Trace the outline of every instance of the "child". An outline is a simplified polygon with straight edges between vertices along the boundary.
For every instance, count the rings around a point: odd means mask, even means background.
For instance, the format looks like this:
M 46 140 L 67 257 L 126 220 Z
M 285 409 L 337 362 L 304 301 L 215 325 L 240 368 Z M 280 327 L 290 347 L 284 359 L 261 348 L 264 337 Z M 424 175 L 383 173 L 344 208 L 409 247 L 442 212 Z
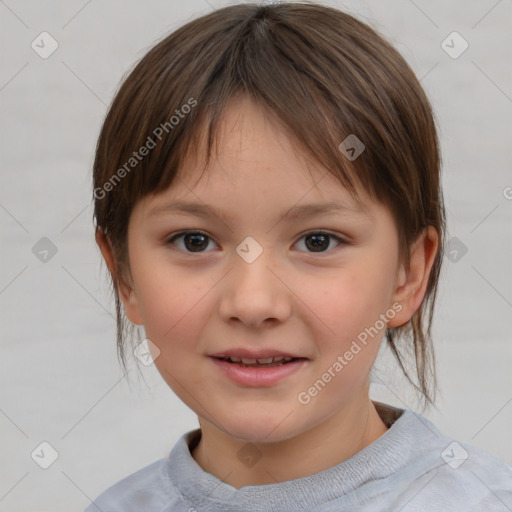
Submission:
M 401 367 L 427 404 L 434 402 L 435 380 L 429 334 L 441 264 L 445 222 L 439 172 L 440 160 L 432 109 L 418 81 L 402 57 L 371 28 L 341 11 L 317 4 L 285 3 L 272 5 L 240 4 L 220 9 L 187 24 L 152 48 L 127 78 L 113 101 L 99 137 L 94 168 L 96 238 L 111 275 L 116 299 L 119 355 L 125 365 L 126 316 L 132 324 L 143 325 L 155 366 L 172 390 L 198 415 L 200 428 L 182 435 L 168 457 L 147 466 L 108 489 L 87 508 L 87 512 L 168 511 L 485 511 L 512 510 L 512 468 L 485 453 L 447 438 L 420 414 L 370 400 L 368 378 L 382 340 L 386 340 Z M 408 345 L 414 354 L 416 377 L 407 372 L 404 357 Z

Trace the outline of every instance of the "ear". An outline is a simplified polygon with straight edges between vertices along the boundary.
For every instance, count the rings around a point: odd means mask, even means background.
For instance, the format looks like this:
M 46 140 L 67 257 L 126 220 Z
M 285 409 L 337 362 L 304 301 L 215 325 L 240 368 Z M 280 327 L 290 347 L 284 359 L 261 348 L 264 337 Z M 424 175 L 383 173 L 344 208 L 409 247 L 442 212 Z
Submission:
M 413 315 L 419 308 L 424 298 L 431 270 L 437 253 L 439 241 L 438 233 L 433 226 L 428 226 L 418 237 L 412 245 L 410 249 L 410 265 L 408 271 L 402 263 L 399 269 L 392 302 L 401 304 L 402 308 L 394 317 L 388 321 L 388 327 L 394 328 L 403 325 L 409 321 Z
M 133 324 L 142 325 L 143 323 L 137 298 L 135 291 L 132 286 L 125 282 L 118 273 L 117 263 L 115 258 L 113 249 L 110 241 L 101 228 L 97 228 L 96 235 L 96 240 L 113 280 L 117 287 L 117 292 L 125 310 L 126 315 Z

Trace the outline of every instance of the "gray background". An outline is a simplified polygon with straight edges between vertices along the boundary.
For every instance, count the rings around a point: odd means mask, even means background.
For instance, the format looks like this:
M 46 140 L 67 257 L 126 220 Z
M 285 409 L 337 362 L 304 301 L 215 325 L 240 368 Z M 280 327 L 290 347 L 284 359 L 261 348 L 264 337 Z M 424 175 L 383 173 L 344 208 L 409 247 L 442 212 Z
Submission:
M 125 476 L 166 455 L 180 435 L 197 426 L 197 418 L 169 390 L 153 367 L 143 368 L 141 380 L 132 361 L 129 382 L 124 379 L 116 358 L 113 306 L 99 252 L 93 240 L 91 169 L 95 144 L 103 117 L 122 76 L 158 39 L 192 18 L 228 3 L 214 0 L 168 1 L 0 1 L 1 74 L 0 78 L 1 126 L 0 204 L 1 242 L 0 293 L 2 343 L 0 401 L 1 452 L 0 511 L 80 511 L 104 489 Z M 467 250 L 466 254 L 452 242 L 452 261 L 446 257 L 434 331 L 441 390 L 437 408 L 425 414 L 446 434 L 479 447 L 512 464 L 512 346 L 510 337 L 512 304 L 511 251 L 512 188 L 511 164 L 512 70 L 510 66 L 512 1 L 376 1 L 330 2 L 369 22 L 396 45 L 421 79 L 438 115 L 444 162 L 444 182 L 450 237 L 457 237 Z M 378 363 L 372 388 L 373 397 L 401 406 L 416 407 L 410 388 L 406 387 L 385 351 Z M 48 31 L 60 46 L 48 59 L 42 59 L 30 46 L 42 31 Z M 58 459 L 47 469 L 39 468 L 30 455 L 45 440 L 58 452 Z M 469 48 L 455 60 L 440 45 L 455 30 L 469 43 Z M 50 238 L 58 251 L 42 262 L 32 250 L 42 237 Z

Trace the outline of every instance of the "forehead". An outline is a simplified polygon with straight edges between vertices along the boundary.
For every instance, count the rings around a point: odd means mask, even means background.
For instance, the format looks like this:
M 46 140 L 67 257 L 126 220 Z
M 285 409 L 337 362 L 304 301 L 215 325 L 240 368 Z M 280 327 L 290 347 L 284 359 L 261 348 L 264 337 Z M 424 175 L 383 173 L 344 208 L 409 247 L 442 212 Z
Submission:
M 313 157 L 274 113 L 267 108 L 244 96 L 232 100 L 223 111 L 215 138 L 217 143 L 213 146 L 211 158 L 206 161 L 206 130 L 199 129 L 197 144 L 192 144 L 181 162 L 174 188 L 177 192 L 183 188 L 193 188 L 197 185 L 198 189 L 213 192 L 215 187 L 232 188 L 244 184 L 256 191 L 280 189 L 285 196 L 312 194 L 314 189 L 326 196 L 330 194 L 332 200 L 342 198 L 346 204 L 356 206 L 360 199 L 366 196 L 364 189 L 357 182 L 357 177 L 348 160 L 344 162 L 340 152 L 340 160 L 357 188 L 357 195 L 352 195 L 335 175 Z
M 221 118 L 211 158 L 206 162 L 206 143 L 205 130 L 201 130 L 197 144 L 191 146 L 182 160 L 179 171 L 172 184 L 164 191 L 144 199 L 144 217 L 181 212 L 233 220 L 243 210 L 250 210 L 254 216 L 263 217 L 267 211 L 289 219 L 332 213 L 372 217 L 373 201 L 356 182 L 357 195 L 351 194 L 336 176 L 312 157 L 272 112 L 247 98 L 243 97 L 232 100 L 225 109 Z

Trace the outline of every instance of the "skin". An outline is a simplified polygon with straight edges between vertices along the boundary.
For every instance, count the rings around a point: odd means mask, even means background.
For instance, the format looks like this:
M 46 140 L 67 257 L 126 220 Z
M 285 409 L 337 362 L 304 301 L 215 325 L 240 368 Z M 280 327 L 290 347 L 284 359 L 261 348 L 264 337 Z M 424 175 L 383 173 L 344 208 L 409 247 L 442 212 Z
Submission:
M 203 436 L 191 455 L 203 469 L 236 488 L 286 481 L 310 475 L 339 464 L 382 436 L 387 430 L 369 397 L 369 375 L 385 331 L 385 325 L 308 404 L 299 403 L 298 394 L 308 390 L 349 347 L 361 331 L 371 326 L 395 304 L 402 307 L 387 324 L 390 328 L 405 324 L 421 304 L 439 241 L 435 229 L 428 227 L 410 248 L 411 262 L 407 272 L 399 260 L 397 227 L 388 209 L 359 189 L 359 197 L 367 213 L 346 210 L 288 221 L 282 220 L 282 213 L 296 205 L 333 201 L 356 208 L 347 190 L 320 165 L 307 159 L 280 124 L 269 114 L 247 99 L 234 99 L 224 113 L 219 148 L 203 180 L 196 181 L 202 169 L 199 158 L 187 157 L 179 178 L 164 193 L 144 197 L 134 208 L 129 221 L 128 244 L 131 278 L 117 289 L 129 320 L 143 326 L 147 336 L 160 352 L 154 363 L 169 386 L 197 415 Z M 208 354 L 235 347 L 272 348 L 308 358 L 307 363 L 298 371 L 270 387 L 247 387 L 234 383 L 221 373 Z M 168 212 L 150 216 L 150 210 L 177 199 L 212 205 L 223 212 L 223 219 Z M 200 230 L 207 235 L 200 253 L 182 237 L 168 244 L 170 236 L 184 229 Z M 254 238 L 264 251 L 249 264 L 235 250 L 248 235 Z M 322 229 L 342 239 L 328 238 L 320 252 L 316 252 L 310 236 L 303 236 Z M 117 270 L 108 241 L 99 234 L 97 240 L 111 273 Z M 262 456 L 249 468 L 236 455 L 243 446 Z

